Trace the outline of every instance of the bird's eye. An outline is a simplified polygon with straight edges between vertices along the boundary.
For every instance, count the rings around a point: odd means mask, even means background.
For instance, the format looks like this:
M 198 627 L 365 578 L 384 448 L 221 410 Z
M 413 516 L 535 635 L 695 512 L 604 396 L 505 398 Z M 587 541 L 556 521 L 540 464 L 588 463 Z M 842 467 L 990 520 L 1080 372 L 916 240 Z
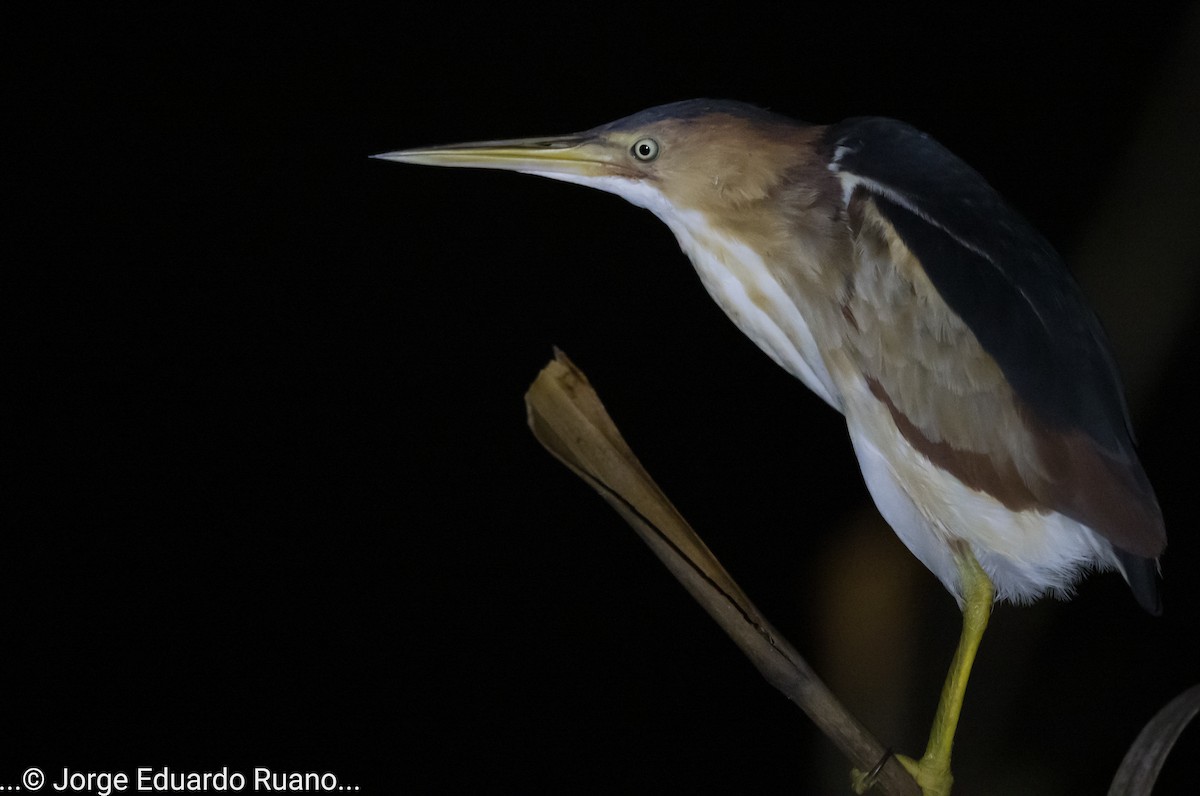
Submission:
M 637 141 L 631 149 L 633 156 L 639 160 L 647 162 L 655 159 L 659 153 L 659 144 L 653 138 L 644 138 Z

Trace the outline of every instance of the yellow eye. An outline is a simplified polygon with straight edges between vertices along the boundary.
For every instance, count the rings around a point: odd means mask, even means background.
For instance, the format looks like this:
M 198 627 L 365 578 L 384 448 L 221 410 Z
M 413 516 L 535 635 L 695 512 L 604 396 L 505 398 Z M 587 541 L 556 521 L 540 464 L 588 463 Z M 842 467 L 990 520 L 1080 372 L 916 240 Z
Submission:
M 647 162 L 655 159 L 659 153 L 659 144 L 653 138 L 644 138 L 637 141 L 630 150 L 633 156 L 639 160 Z

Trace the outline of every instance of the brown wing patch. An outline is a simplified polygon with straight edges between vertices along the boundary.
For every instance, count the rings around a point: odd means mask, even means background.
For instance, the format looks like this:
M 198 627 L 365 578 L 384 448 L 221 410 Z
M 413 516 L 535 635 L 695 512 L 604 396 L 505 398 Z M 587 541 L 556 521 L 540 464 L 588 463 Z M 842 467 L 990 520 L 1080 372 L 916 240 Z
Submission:
M 843 312 L 852 318 L 847 349 L 876 399 L 885 405 L 901 435 L 917 450 L 972 489 L 985 492 L 1012 510 L 1057 511 L 1088 526 L 1125 551 L 1147 557 L 1157 556 L 1166 544 L 1157 503 L 1140 470 L 1106 452 L 1082 431 L 1050 429 L 1017 397 L 995 360 L 983 350 L 973 333 L 942 299 L 914 255 L 875 208 L 869 193 L 859 190 L 850 203 L 850 223 L 856 239 L 856 268 Z
M 867 383 L 872 394 L 885 405 L 902 436 L 917 450 L 942 469 L 952 473 L 967 486 L 977 491 L 986 492 L 1013 511 L 1045 510 L 1044 506 L 1024 482 L 1011 460 L 998 460 L 977 452 L 957 449 L 945 441 L 934 441 L 928 438 L 894 403 L 878 381 L 868 376 Z

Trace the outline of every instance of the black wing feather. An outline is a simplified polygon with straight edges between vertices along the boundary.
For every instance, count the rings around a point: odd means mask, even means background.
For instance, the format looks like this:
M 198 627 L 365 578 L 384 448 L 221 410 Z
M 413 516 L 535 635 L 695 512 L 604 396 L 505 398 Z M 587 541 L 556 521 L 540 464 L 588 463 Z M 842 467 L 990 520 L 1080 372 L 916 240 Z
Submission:
M 838 168 L 866 180 L 878 208 L 921 262 L 934 286 L 1000 367 L 1022 401 L 1053 429 L 1080 429 L 1111 453 L 1133 461 L 1132 430 L 1116 366 L 1103 330 L 1056 251 L 979 174 L 929 136 L 904 123 L 884 118 L 862 118 L 845 121 L 831 129 L 831 142 L 840 153 Z

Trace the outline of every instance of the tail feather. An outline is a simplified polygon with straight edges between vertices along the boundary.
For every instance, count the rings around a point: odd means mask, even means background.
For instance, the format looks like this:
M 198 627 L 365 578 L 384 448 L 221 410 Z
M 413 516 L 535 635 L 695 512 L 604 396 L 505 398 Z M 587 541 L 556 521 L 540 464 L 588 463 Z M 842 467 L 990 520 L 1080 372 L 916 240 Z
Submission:
M 1113 548 L 1118 560 L 1123 574 L 1139 604 L 1152 615 L 1159 616 L 1162 612 L 1162 601 L 1159 577 L 1159 569 L 1157 560 L 1132 554 L 1118 548 Z

